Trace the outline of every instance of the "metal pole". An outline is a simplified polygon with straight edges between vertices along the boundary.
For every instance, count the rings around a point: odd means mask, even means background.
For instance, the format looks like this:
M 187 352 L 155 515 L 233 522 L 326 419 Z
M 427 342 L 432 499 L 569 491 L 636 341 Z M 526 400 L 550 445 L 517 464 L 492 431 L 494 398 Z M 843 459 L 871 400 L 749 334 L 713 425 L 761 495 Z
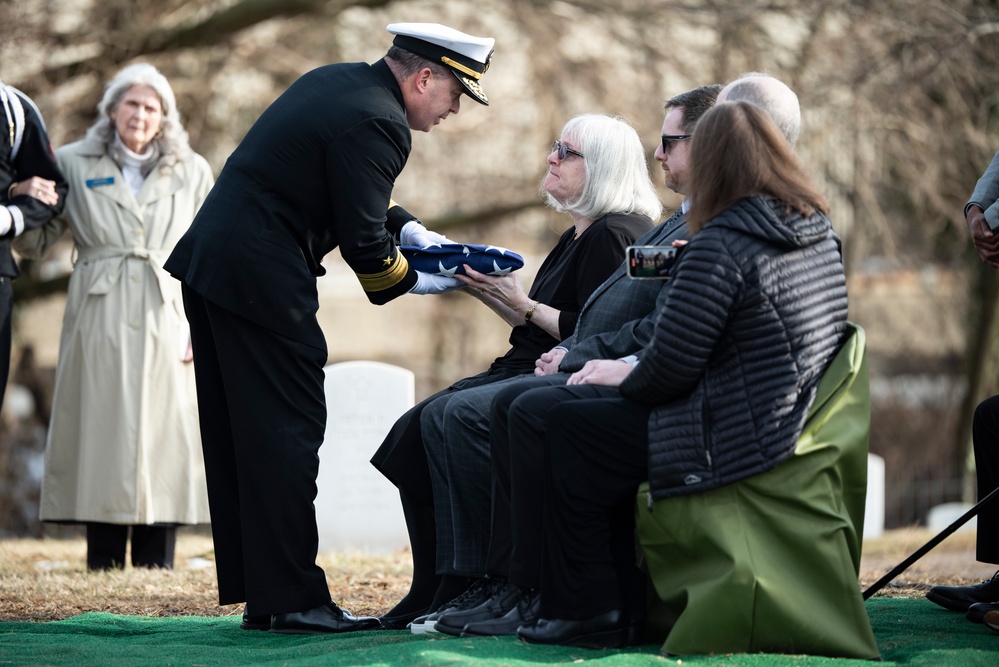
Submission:
M 968 510 L 951 524 L 863 592 L 863 597 L 865 601 L 881 589 L 947 537 L 954 532 L 979 512 L 983 506 L 999 494 L 999 486 Z

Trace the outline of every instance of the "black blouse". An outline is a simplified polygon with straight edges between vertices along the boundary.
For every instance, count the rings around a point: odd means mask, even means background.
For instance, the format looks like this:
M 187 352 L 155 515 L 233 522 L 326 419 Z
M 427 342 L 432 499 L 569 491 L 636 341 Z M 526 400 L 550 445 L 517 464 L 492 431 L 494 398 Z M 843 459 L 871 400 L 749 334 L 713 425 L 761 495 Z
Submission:
M 509 340 L 511 347 L 506 354 L 496 359 L 490 367 L 492 371 L 503 369 L 517 373 L 533 372 L 535 362 L 542 353 L 550 350 L 561 340 L 573 333 L 580 310 L 592 292 L 603 283 L 625 259 L 625 248 L 652 228 L 652 222 L 646 217 L 636 214 L 615 214 L 604 215 L 591 225 L 575 240 L 575 227 L 568 229 L 545 259 L 534 280 L 529 295 L 534 300 L 559 310 L 559 338 L 554 337 L 535 324 L 530 322 L 513 327 Z

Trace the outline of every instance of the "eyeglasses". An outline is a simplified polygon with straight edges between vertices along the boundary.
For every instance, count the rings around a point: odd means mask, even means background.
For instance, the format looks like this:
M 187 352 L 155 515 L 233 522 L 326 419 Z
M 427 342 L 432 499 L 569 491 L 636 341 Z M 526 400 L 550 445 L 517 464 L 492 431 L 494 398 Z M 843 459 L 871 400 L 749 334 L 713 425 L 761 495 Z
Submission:
M 551 148 L 550 152 L 556 152 L 558 157 L 559 161 L 564 161 L 569 153 L 585 159 L 584 154 L 569 147 L 558 140 L 555 140 Z
M 661 135 L 663 152 L 668 155 L 671 151 L 675 144 L 674 142 L 677 142 L 689 139 L 693 136 L 690 133 L 685 135 Z

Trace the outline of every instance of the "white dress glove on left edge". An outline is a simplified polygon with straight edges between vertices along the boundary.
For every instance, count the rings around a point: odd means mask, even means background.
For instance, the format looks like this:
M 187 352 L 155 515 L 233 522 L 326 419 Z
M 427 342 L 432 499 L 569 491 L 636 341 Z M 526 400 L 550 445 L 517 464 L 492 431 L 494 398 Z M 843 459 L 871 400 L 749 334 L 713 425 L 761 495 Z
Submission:
M 13 222 L 13 217 L 5 205 L 0 205 L 0 235 L 6 235 L 9 231 Z
M 410 293 L 417 294 L 437 294 L 447 292 L 462 287 L 463 283 L 452 277 L 441 276 L 423 272 L 417 271 L 417 283 L 411 288 Z
M 443 235 L 427 229 L 416 220 L 411 220 L 402 226 L 399 237 L 401 245 L 413 246 L 423 248 L 432 245 L 439 245 L 453 243 Z

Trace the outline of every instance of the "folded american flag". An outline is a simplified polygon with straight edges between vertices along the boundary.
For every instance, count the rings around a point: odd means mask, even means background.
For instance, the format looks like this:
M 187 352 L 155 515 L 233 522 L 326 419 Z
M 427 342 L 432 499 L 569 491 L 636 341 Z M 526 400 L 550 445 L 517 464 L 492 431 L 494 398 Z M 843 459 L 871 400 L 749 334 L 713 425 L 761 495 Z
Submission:
M 400 246 L 401 251 L 411 266 L 418 271 L 444 276 L 451 276 L 465 273 L 464 265 L 468 264 L 473 270 L 490 275 L 503 275 L 522 268 L 524 263 L 522 256 L 505 248 L 473 244 L 450 243 L 452 244 L 431 245 L 425 248 L 410 246 Z

